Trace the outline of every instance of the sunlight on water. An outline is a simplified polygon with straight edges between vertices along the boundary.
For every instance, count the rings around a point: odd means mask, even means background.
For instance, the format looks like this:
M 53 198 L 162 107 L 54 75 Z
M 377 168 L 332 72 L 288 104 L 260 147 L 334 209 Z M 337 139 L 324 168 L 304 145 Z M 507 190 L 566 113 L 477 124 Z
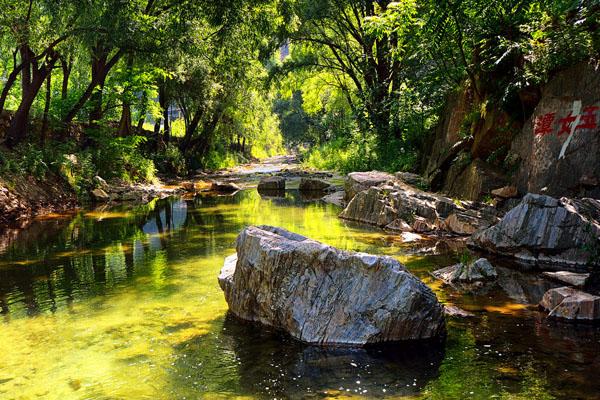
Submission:
M 428 240 L 418 245 L 404 243 L 395 236 L 338 220 L 336 207 L 316 202 L 305 202 L 295 191 L 284 198 L 264 199 L 250 189 L 231 197 L 200 197 L 188 200 L 162 200 L 142 207 L 83 211 L 70 218 L 45 218 L 10 240 L 0 260 L 0 399 L 62 399 L 305 398 L 345 399 L 371 397 L 412 398 L 488 398 L 494 395 L 504 398 L 546 398 L 584 394 L 599 389 L 595 380 L 583 382 L 564 372 L 564 357 L 575 357 L 578 374 L 591 374 L 590 363 L 598 366 L 598 331 L 594 327 L 581 331 L 548 327 L 531 306 L 543 288 L 522 284 L 531 278 L 515 277 L 513 272 L 504 274 L 499 287 L 486 293 L 461 296 L 442 287 L 428 275 L 431 270 L 455 261 L 454 246 Z M 395 256 L 436 291 L 440 300 L 479 312 L 476 320 L 451 322 L 446 345 L 401 345 L 368 349 L 321 349 L 303 345 L 268 329 L 242 323 L 226 315 L 227 307 L 216 279 L 225 257 L 233 253 L 238 232 L 247 225 L 274 224 L 341 248 Z M 567 390 L 556 376 L 578 383 Z M 553 353 L 535 354 L 553 344 Z M 423 248 L 447 250 L 423 253 Z

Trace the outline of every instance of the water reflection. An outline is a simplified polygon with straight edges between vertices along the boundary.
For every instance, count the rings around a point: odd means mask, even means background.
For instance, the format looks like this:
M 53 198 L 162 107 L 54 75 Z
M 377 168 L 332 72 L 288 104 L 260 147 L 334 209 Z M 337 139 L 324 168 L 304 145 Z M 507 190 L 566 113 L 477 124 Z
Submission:
M 419 393 L 429 381 L 436 378 L 443 358 L 443 347 L 441 343 L 400 344 L 372 347 L 364 349 L 336 348 L 327 349 L 305 345 L 291 339 L 285 335 L 255 324 L 241 323 L 231 315 L 227 315 L 220 330 L 212 337 L 199 337 L 176 346 L 179 353 L 175 371 L 175 384 L 180 385 L 179 378 L 193 370 L 192 378 L 198 385 L 186 394 L 193 398 L 207 391 L 228 395 L 241 394 L 263 398 L 304 398 L 312 394 L 320 398 L 342 394 L 356 394 L 380 396 L 413 396 Z M 239 380 L 236 385 L 216 379 L 209 371 L 214 371 L 213 351 L 208 349 L 217 346 L 220 355 L 229 360 L 235 370 L 234 376 Z M 222 382 L 218 387 L 214 382 Z
M 535 306 L 541 296 L 553 284 L 531 273 L 500 265 L 498 282 L 466 294 L 441 285 L 430 277 L 429 271 L 454 263 L 465 244 L 451 240 L 405 243 L 397 236 L 338 219 L 339 208 L 302 197 L 297 191 L 287 191 L 284 197 L 263 197 L 251 190 L 224 197 L 200 196 L 193 199 L 164 199 L 141 207 L 99 208 L 60 218 L 39 220 L 25 231 L 12 231 L 0 241 L 0 398 L 57 398 L 66 399 L 149 398 L 303 398 L 311 395 L 319 398 L 372 397 L 451 399 L 500 397 L 513 399 L 560 398 L 593 398 L 600 390 L 600 383 L 595 377 L 600 365 L 600 330 L 593 326 L 577 326 L 547 321 Z M 227 306 L 215 279 L 225 256 L 233 254 L 235 238 L 242 227 L 253 224 L 277 225 L 344 249 L 394 256 L 435 290 L 442 302 L 452 303 L 475 313 L 473 320 L 451 320 L 447 341 L 442 348 L 436 346 L 325 350 L 302 345 L 282 335 L 226 317 Z

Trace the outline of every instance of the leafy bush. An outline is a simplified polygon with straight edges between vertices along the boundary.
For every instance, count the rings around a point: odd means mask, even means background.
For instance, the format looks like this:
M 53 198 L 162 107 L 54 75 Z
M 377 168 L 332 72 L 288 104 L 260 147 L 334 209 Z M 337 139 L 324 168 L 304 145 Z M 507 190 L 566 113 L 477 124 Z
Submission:
M 211 170 L 216 170 L 220 169 L 229 168 L 247 161 L 241 154 L 237 153 L 229 153 L 221 149 L 214 149 L 208 153 L 202 163 L 204 168 Z
M 185 158 L 179 149 L 177 145 L 169 143 L 163 151 L 155 154 L 153 158 L 157 168 L 161 172 L 179 175 L 185 174 L 187 170 L 186 162 Z
M 101 129 L 92 129 L 87 134 L 94 143 L 93 147 L 93 159 L 99 174 L 105 178 L 119 178 L 129 182 L 137 182 L 142 181 L 151 182 L 156 179 L 156 169 L 153 161 L 142 156 L 139 146 L 147 141 L 147 137 L 139 136 L 115 137 L 107 130 Z
M 397 141 L 389 141 L 385 144 L 377 144 L 374 136 L 359 138 L 355 136 L 352 140 L 337 138 L 321 146 L 313 148 L 303 155 L 303 165 L 310 168 L 338 171 L 344 173 L 355 171 L 379 170 L 392 172 L 412 170 L 417 162 L 418 154 L 415 150 L 407 149 Z

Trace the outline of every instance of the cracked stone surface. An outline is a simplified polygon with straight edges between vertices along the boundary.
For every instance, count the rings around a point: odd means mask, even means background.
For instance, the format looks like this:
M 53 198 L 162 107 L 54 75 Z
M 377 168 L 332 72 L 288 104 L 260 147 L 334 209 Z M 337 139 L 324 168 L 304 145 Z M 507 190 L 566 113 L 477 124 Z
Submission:
M 257 322 L 287 331 L 292 337 L 307 343 L 323 345 L 351 345 L 360 346 L 371 343 L 426 339 L 442 336 L 445 331 L 443 308 L 432 291 L 394 258 L 343 251 L 280 228 L 263 226 L 246 228 L 237 238 L 237 255 L 227 258 L 219 279 L 231 312 L 241 319 Z
M 519 205 L 507 213 L 498 224 L 486 230 L 477 232 L 472 236 L 470 245 L 494 253 L 511 256 L 533 263 L 579 267 L 600 265 L 600 260 L 595 259 L 595 253 L 600 251 L 600 201 L 593 199 L 570 199 L 566 198 L 556 199 L 545 195 L 527 194 Z
M 389 182 L 376 187 L 371 187 L 356 194 L 340 215 L 340 218 L 377 226 L 392 231 L 406 231 L 425 232 L 439 230 L 450 232 L 460 235 L 469 235 L 480 229 L 487 228 L 498 221 L 497 210 L 484 204 L 466 201 L 456 201 L 440 195 L 426 192 L 399 182 Z

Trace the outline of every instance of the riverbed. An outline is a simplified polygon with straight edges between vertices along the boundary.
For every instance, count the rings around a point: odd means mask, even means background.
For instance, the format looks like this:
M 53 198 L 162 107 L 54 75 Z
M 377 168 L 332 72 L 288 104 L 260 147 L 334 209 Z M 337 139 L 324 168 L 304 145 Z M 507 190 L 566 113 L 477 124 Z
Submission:
M 472 293 L 460 293 L 432 279 L 429 272 L 456 262 L 464 250 L 464 242 L 432 239 L 406 243 L 399 237 L 338 219 L 339 207 L 303 197 L 297 190 L 289 190 L 283 198 L 263 198 L 252 188 L 230 196 L 203 195 L 156 200 L 144 206 L 86 209 L 63 215 L 49 215 L 0 241 L 0 399 L 226 399 L 308 398 L 505 399 L 600 399 L 600 328 L 588 325 L 572 325 L 546 320 L 536 305 L 545 291 L 555 285 L 539 278 L 535 272 L 522 272 L 513 265 L 501 265 L 499 282 Z M 246 226 L 261 224 L 280 226 L 340 248 L 395 256 L 434 290 L 442 302 L 458 306 L 475 314 L 471 319 L 449 319 L 448 336 L 443 344 L 400 344 L 362 349 L 321 349 L 300 344 L 278 332 L 231 318 L 216 279 L 225 257 L 234 253 L 236 235 Z

